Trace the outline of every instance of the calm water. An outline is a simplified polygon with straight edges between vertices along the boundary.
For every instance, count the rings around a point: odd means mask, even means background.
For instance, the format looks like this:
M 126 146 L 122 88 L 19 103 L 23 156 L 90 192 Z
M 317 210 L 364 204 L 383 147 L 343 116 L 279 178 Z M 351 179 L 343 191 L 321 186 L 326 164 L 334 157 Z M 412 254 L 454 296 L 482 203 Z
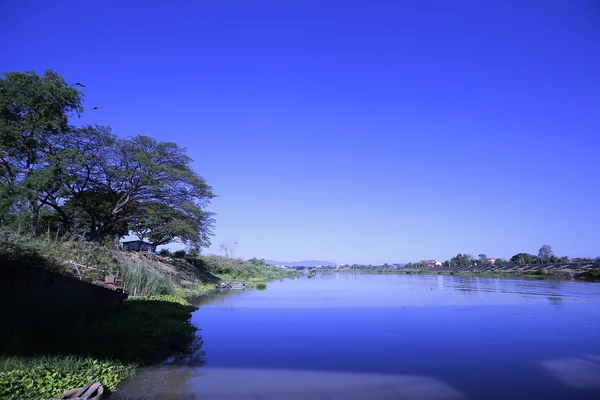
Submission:
M 193 314 L 192 322 L 199 327 L 203 343 L 195 358 L 204 360 L 205 366 L 190 368 L 168 366 L 146 370 L 124 388 L 121 397 L 142 398 L 141 393 L 154 393 L 153 398 L 233 399 L 354 399 L 600 399 L 600 283 L 558 282 L 446 276 L 390 275 L 353 275 L 339 274 L 271 283 L 266 291 L 241 291 L 217 294 L 196 299 L 199 310 Z

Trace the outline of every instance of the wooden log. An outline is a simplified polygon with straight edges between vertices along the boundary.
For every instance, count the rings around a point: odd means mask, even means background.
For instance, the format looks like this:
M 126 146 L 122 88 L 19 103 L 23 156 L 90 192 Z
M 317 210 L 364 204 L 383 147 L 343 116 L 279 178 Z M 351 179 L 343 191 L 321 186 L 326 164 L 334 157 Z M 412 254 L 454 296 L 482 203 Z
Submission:
M 81 398 L 86 399 L 92 398 L 93 394 L 101 387 L 101 383 L 99 382 L 95 382 L 84 392 L 80 395 Z

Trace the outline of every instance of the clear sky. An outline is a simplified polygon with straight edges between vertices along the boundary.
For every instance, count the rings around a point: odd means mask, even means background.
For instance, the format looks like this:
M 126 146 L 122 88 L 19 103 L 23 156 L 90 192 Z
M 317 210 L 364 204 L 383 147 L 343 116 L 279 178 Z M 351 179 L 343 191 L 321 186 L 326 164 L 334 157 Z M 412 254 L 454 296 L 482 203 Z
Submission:
M 279 1 L 59 1 L 3 0 L 0 5 L 0 71 L 55 70 L 71 81 L 85 83 L 86 107 L 104 106 L 75 122 L 110 125 L 119 136 L 144 134 L 186 146 L 197 170 L 219 195 L 210 208 L 218 213 L 216 235 L 208 252 L 218 252 L 218 244 L 229 239 L 239 241 L 238 256 L 291 261 L 313 259 L 344 263 L 402 262 L 429 258 L 446 259 L 461 252 L 507 258 L 518 252 L 535 252 L 543 244 L 550 244 L 558 255 L 600 257 L 600 4 L 592 0 L 486 1 L 376 1 L 283 0 Z

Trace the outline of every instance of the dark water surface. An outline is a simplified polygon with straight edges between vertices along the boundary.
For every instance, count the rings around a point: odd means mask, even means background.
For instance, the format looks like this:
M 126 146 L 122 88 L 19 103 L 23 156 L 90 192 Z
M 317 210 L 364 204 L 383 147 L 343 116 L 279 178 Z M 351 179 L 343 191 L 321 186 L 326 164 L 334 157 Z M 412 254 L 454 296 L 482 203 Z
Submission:
M 358 275 L 338 274 L 270 283 L 267 290 L 220 293 L 195 299 L 200 308 L 191 319 L 201 330 L 204 366 L 191 368 L 168 366 L 146 370 L 126 385 L 121 395 L 141 399 L 143 393 L 153 393 L 152 398 L 237 399 L 332 399 L 600 399 L 600 283 L 538 281 L 448 276 L 399 275 Z

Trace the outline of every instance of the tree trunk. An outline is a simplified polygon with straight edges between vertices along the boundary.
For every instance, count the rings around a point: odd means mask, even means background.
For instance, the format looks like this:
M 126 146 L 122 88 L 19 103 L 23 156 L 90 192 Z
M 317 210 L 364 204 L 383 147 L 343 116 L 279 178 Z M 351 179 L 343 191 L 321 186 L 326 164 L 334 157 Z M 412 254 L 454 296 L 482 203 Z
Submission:
M 31 201 L 30 203 L 32 210 L 32 235 L 37 238 L 39 231 L 39 206 L 36 201 Z

